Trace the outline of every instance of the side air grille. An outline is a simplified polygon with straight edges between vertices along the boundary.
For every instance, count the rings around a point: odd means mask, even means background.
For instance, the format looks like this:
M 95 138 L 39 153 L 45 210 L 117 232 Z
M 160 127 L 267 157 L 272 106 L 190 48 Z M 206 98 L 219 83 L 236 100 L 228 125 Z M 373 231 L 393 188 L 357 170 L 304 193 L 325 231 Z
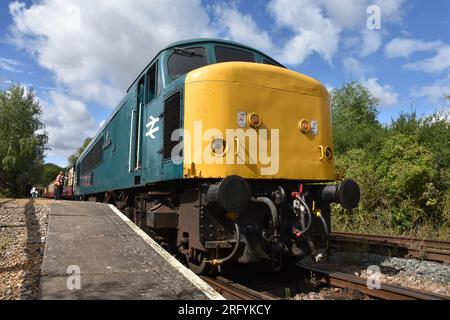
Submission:
M 164 113 L 164 132 L 163 155 L 163 160 L 170 159 L 172 150 L 178 143 L 178 141 L 171 141 L 172 132 L 177 129 L 181 128 L 180 115 L 181 94 L 179 91 L 174 94 L 165 100 Z
M 102 162 L 103 158 L 103 135 L 95 144 L 92 148 L 83 159 L 81 164 L 82 168 L 81 170 L 81 174 L 84 175 L 93 169 Z

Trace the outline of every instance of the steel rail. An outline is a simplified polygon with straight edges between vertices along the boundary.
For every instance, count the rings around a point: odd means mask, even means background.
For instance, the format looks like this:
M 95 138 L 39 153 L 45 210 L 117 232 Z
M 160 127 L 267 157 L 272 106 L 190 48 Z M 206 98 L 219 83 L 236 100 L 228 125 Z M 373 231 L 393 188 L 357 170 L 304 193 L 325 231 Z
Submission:
M 367 284 L 367 279 L 358 277 L 344 273 L 338 272 L 331 272 L 314 267 L 303 265 L 305 264 L 297 264 L 300 269 L 305 272 L 309 272 L 315 275 L 318 279 L 320 281 L 330 286 L 348 289 L 356 290 L 368 296 L 385 300 L 449 300 L 450 297 L 401 286 L 390 284 L 380 283 L 380 289 L 370 289 Z
M 332 232 L 330 237 L 342 238 L 355 239 L 359 239 L 363 238 L 368 240 L 381 241 L 388 243 L 401 244 L 409 244 L 407 245 L 416 244 L 432 248 L 443 249 L 450 250 L 450 241 L 446 240 L 424 239 L 407 237 L 397 236 L 376 235 L 372 234 L 351 233 L 341 232 Z
M 199 276 L 212 287 L 220 294 L 229 300 L 275 300 L 279 298 L 268 294 L 256 291 L 239 284 L 227 279 L 221 277 L 217 277 Z
M 411 257 L 450 264 L 450 241 L 440 240 L 426 240 L 415 238 L 361 234 L 334 232 L 330 235 L 330 239 L 332 247 L 336 247 L 361 246 L 366 248 L 370 246 L 371 252 L 380 251 L 375 249 L 385 248 L 384 249 L 388 248 L 390 255 L 404 256 Z

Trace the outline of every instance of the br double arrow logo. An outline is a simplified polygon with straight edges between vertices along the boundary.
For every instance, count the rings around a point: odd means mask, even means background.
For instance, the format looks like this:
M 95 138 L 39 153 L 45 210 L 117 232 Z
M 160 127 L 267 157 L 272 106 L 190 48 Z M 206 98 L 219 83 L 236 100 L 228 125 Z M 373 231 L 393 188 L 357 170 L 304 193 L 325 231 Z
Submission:
M 146 135 L 146 136 L 150 136 L 153 139 L 155 139 L 154 132 L 155 134 L 158 130 L 159 132 L 159 126 L 155 127 L 156 123 L 157 124 L 160 119 L 161 118 L 154 118 L 153 116 L 149 116 L 150 120 L 146 125 L 147 130 Z

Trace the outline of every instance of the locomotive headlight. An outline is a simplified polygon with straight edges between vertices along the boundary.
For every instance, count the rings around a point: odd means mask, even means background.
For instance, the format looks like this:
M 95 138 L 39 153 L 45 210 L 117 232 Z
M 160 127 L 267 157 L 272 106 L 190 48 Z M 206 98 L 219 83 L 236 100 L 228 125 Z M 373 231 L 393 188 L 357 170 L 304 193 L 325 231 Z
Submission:
M 227 144 L 225 140 L 221 138 L 214 138 L 211 143 L 211 149 L 214 154 L 218 156 L 222 156 L 226 154 L 227 148 Z
M 299 121 L 298 125 L 300 129 L 303 133 L 307 133 L 311 130 L 311 126 L 308 120 L 304 119 L 303 119 Z
M 248 124 L 253 127 L 259 127 L 261 123 L 261 120 L 260 116 L 256 113 L 249 113 L 247 117 Z

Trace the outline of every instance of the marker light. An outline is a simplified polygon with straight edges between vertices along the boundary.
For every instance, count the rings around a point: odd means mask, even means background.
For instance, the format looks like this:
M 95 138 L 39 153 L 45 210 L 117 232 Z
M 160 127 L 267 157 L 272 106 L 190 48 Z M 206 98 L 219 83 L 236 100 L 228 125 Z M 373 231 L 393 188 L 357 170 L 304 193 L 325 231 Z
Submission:
M 311 127 L 309 121 L 305 119 L 301 119 L 303 120 L 300 120 L 298 125 L 300 129 L 303 133 L 308 133 L 311 129 Z
M 257 113 L 249 113 L 247 120 L 250 126 L 255 127 L 259 127 L 261 123 L 261 119 Z

